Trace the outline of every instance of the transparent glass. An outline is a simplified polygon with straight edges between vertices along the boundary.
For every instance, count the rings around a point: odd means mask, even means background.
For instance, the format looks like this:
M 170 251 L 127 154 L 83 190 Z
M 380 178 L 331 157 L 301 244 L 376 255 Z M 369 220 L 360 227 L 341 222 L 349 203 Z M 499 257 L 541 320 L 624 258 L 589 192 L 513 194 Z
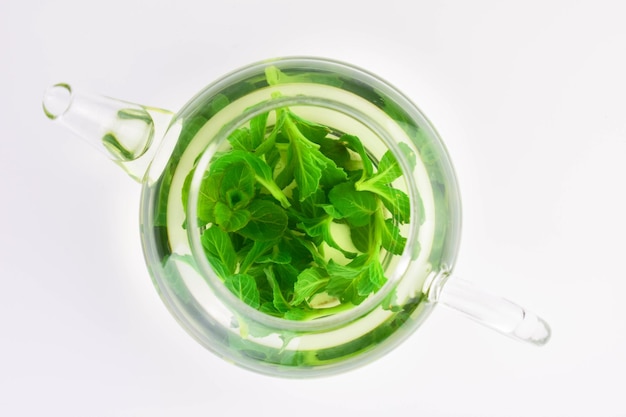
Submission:
M 235 364 L 261 373 L 290 377 L 318 376 L 344 371 L 371 361 L 391 350 L 417 329 L 436 304 L 441 303 L 509 336 L 538 345 L 548 342 L 550 331 L 545 322 L 515 304 L 478 290 L 467 282 L 451 277 L 459 244 L 461 221 L 461 209 L 456 177 L 445 147 L 431 124 L 410 100 L 386 82 L 370 73 L 346 64 L 317 58 L 286 58 L 254 64 L 227 75 L 201 91 L 176 114 L 143 106 L 131 111 L 121 111 L 138 105 L 104 99 L 114 110 L 114 122 L 103 120 L 99 127 L 77 132 L 102 148 L 102 142 L 111 128 L 131 120 L 145 127 L 142 132 L 114 136 L 122 148 L 143 144 L 140 153 L 117 152 L 105 144 L 105 151 L 138 179 L 147 158 L 151 164 L 142 177 L 141 233 L 146 261 L 156 288 L 168 309 L 189 334 L 211 351 Z M 228 148 L 228 136 L 258 115 L 287 107 L 309 121 L 330 127 L 332 131 L 354 134 L 360 137 L 373 161 L 380 161 L 385 152 L 392 151 L 404 175 L 393 184 L 409 196 L 411 221 L 400 228 L 408 240 L 401 254 L 382 253 L 381 257 L 387 281 L 383 287 L 359 304 L 343 309 L 322 311 L 318 318 L 307 320 L 290 320 L 269 315 L 247 305 L 228 290 L 207 259 L 200 238 L 205 226 L 197 226 L 199 196 L 203 180 L 215 155 Z M 78 101 L 67 84 L 60 84 L 49 89 L 44 98 L 44 108 L 51 119 L 65 121 L 68 127 L 83 126 L 78 120 L 99 120 L 98 112 L 87 111 L 88 105 L 73 108 Z M 278 83 L 268 84 L 266 70 L 271 64 L 285 75 Z M 141 160 L 129 170 L 125 164 Z

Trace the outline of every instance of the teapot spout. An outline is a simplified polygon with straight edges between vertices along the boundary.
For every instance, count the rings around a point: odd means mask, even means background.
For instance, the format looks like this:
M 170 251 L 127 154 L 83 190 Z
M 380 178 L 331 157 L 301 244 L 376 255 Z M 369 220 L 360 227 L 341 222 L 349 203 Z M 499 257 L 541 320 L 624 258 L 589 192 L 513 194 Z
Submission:
M 103 96 L 78 92 L 65 83 L 59 83 L 47 88 L 42 103 L 44 112 L 48 118 L 64 126 L 96 147 L 125 170 L 134 179 L 141 181 L 156 151 L 157 144 L 163 136 L 173 116 L 170 111 L 148 107 Z

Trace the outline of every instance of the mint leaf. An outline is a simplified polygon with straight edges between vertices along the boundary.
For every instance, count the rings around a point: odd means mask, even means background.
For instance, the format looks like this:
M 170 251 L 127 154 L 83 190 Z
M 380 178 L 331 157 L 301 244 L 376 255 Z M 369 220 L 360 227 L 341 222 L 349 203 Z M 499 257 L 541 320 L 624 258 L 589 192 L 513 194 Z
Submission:
M 250 151 L 253 151 L 264 141 L 265 137 L 265 132 L 269 113 L 265 112 L 256 116 L 250 120 L 250 135 L 251 149 L 247 149 Z
M 278 245 L 278 251 L 288 254 L 292 258 L 290 265 L 283 265 L 286 267 L 284 271 L 278 272 L 281 276 L 285 273 L 290 279 L 293 284 L 299 272 L 300 271 L 309 267 L 314 260 L 314 258 L 310 250 L 301 243 L 304 239 L 288 231 Z M 279 271 L 281 268 L 277 268 Z
M 223 178 L 219 185 L 220 194 L 221 200 L 225 202 L 230 207 L 234 209 L 242 208 L 247 206 L 254 196 L 255 190 L 255 176 L 251 167 L 245 162 L 233 162 L 225 168 L 222 174 Z
M 330 201 L 337 211 L 353 226 L 363 226 L 370 222 L 370 217 L 378 208 L 377 200 L 373 194 L 367 191 L 357 191 L 354 187 L 353 183 L 345 182 L 336 186 L 330 191 L 328 196 Z
M 280 202 L 282 206 L 286 208 L 290 206 L 291 204 L 280 188 L 275 184 L 273 177 L 272 170 L 267 163 L 258 157 L 250 153 L 237 154 L 237 157 L 242 159 L 251 167 L 254 172 L 255 178 L 276 200 Z
M 359 294 L 359 281 L 363 278 L 364 268 L 367 258 L 365 255 L 361 255 L 347 265 L 342 265 L 330 260 L 326 268 L 330 278 L 326 290 L 329 295 L 338 297 L 343 304 L 349 302 L 356 305 L 360 304 L 367 296 Z
M 221 227 L 224 231 L 229 232 L 237 231 L 245 226 L 251 218 L 251 212 L 245 209 L 233 209 L 228 205 L 220 201 L 218 201 L 215 206 L 214 210 L 215 218 L 215 223 Z
M 363 271 L 362 276 L 357 285 L 358 295 L 367 296 L 377 291 L 385 284 L 386 280 L 382 266 L 377 257 L 371 258 L 370 259 Z
M 363 178 L 370 178 L 373 174 L 373 165 L 362 143 L 359 138 L 353 135 L 345 134 L 339 138 L 340 143 L 355 152 L 360 156 L 363 167 Z
M 235 272 L 237 261 L 237 257 L 231 241 L 227 233 L 215 225 L 204 231 L 201 237 L 201 242 L 208 260 L 218 276 L 223 279 L 231 275 Z
M 297 279 L 298 275 L 304 266 L 300 265 L 294 266 L 293 263 L 274 263 L 274 271 L 279 282 L 282 288 L 293 289 L 295 283 Z M 289 291 L 285 291 L 286 295 Z
M 264 270 L 267 279 L 272 290 L 272 303 L 275 309 L 280 313 L 285 313 L 291 309 L 289 303 L 285 299 L 281 291 L 278 281 L 277 281 L 272 267 L 269 267 Z
M 309 140 L 318 144 L 330 133 L 330 129 L 326 126 L 311 122 L 304 119 L 298 116 L 292 112 L 288 113 L 290 119 L 293 121 L 296 127 L 302 134 L 305 137 Z
M 304 237 L 299 237 L 295 239 L 297 243 L 307 250 L 313 261 L 319 265 L 323 265 L 326 264 L 326 260 L 317 245 L 309 239 Z
M 319 218 L 307 219 L 296 225 L 303 230 L 311 237 L 321 237 L 323 241 L 331 247 L 340 251 L 345 256 L 348 258 L 354 258 L 357 254 L 345 250 L 337 244 L 332 234 L 331 229 L 333 218 L 329 215 Z
M 300 273 L 294 286 L 294 297 L 290 304 L 293 306 L 297 306 L 316 294 L 326 286 L 330 278 L 325 274 L 323 269 L 319 268 L 309 268 L 304 270 Z
M 356 305 L 361 303 L 368 296 L 382 287 L 386 281 L 382 267 L 377 257 L 371 257 L 367 255 L 360 255 L 347 265 L 340 265 L 333 261 L 329 261 L 327 269 L 330 279 L 326 289 L 329 295 L 337 296 L 343 302 L 350 302 Z
M 325 156 L 320 150 L 320 146 L 314 140 L 306 137 L 300 129 L 305 126 L 309 129 L 313 129 L 313 125 L 303 125 L 302 121 L 300 124 L 291 119 L 295 116 L 291 115 L 285 118 L 284 123 L 284 129 L 289 141 L 289 145 L 287 151 L 287 163 L 283 172 L 279 175 L 281 184 L 287 185 L 291 182 L 284 179 L 290 178 L 292 174 L 298 188 L 300 201 L 302 201 L 315 192 L 321 184 L 329 188 L 341 182 L 346 180 L 347 176 L 344 170 L 338 167 L 333 160 Z
M 199 189 L 198 200 L 197 214 L 200 221 L 200 226 L 215 222 L 215 215 L 214 211 L 216 203 L 220 200 L 219 191 L 220 185 L 223 177 L 218 175 L 214 176 L 211 176 L 206 172 Z M 193 171 L 192 171 L 187 178 L 191 182 Z M 184 205 L 186 208 L 186 196 L 183 195 L 184 201 Z
M 331 188 L 346 180 L 347 176 L 345 171 L 337 166 L 333 160 L 327 157 L 320 152 L 319 155 L 320 159 L 325 163 L 325 167 L 322 171 L 322 176 L 320 180 L 320 184 L 327 189 Z
M 345 217 L 336 207 L 331 204 L 324 204 L 319 206 L 329 215 L 334 219 L 339 220 L 339 219 L 343 219 Z
M 368 223 L 363 226 L 353 227 L 350 228 L 350 236 L 353 243 L 356 248 L 360 251 L 364 253 L 368 253 L 372 250 L 371 246 L 373 241 L 374 229 L 375 226 L 373 222 Z
M 321 154 L 318 150 L 318 146 L 303 136 L 291 119 L 286 119 L 284 123 L 284 127 L 289 138 L 289 146 L 287 152 L 287 158 L 288 162 L 286 168 L 287 172 L 293 172 L 294 179 L 298 187 L 300 199 L 302 201 L 317 190 L 322 175 L 322 171 L 326 166 Z
M 299 190 L 295 187 L 292 192 L 293 200 L 293 210 L 289 211 L 300 220 L 324 216 L 326 213 L 322 207 L 327 201 L 326 192 L 321 189 L 317 189 L 316 192 L 301 201 L 299 197 Z
M 345 169 L 346 166 L 351 159 L 350 153 L 345 145 L 339 140 L 327 138 L 324 138 L 318 142 L 320 146 L 320 150 L 324 155 L 333 160 L 336 165 Z
M 269 251 L 276 245 L 276 240 L 255 240 L 252 247 L 246 254 L 240 266 L 240 271 L 245 273 L 254 264 L 263 256 Z
M 247 304 L 254 308 L 258 308 L 260 305 L 260 295 L 255 280 L 252 276 L 245 274 L 236 274 L 226 277 L 225 282 L 224 282 L 227 288 L 236 296 Z
M 385 249 L 391 253 L 396 255 L 400 255 L 403 253 L 406 243 L 406 238 L 400 235 L 400 231 L 393 221 L 392 219 L 385 219 L 382 224 L 378 223 L 378 227 L 380 227 L 382 234 L 382 245 Z
M 368 181 L 376 182 L 380 184 L 388 184 L 398 178 L 402 175 L 402 171 L 396 159 L 393 155 L 391 151 L 387 151 L 383 156 L 378 166 L 378 172 L 370 179 Z
M 284 210 L 272 202 L 265 200 L 253 200 L 247 208 L 250 213 L 250 218 L 246 226 L 237 232 L 250 239 L 262 241 L 273 240 L 281 236 L 285 231 L 287 227 L 287 216 Z
M 410 222 L 410 201 L 407 195 L 402 191 L 387 185 L 381 184 L 377 182 L 370 183 L 367 181 L 356 185 L 356 188 L 361 191 L 369 191 L 369 192 L 377 195 L 381 200 L 387 209 L 397 221 L 404 224 Z
M 227 139 L 233 148 L 234 149 L 246 151 L 251 151 L 255 149 L 250 130 L 246 128 L 241 128 L 234 131 L 229 135 Z
M 262 139 L 260 143 L 256 148 L 254 152 L 257 156 L 263 155 L 269 153 L 273 150 L 275 150 L 275 146 L 276 140 L 281 128 L 284 121 L 284 116 L 282 113 L 278 118 L 275 125 L 274 125 L 270 134 L 266 138 Z M 267 121 L 268 113 L 265 113 L 265 119 L 264 123 L 268 122 Z M 260 127 L 255 126 L 255 129 L 260 133 Z M 267 129 L 267 125 L 263 129 Z M 258 122 L 260 125 L 261 121 Z
M 285 207 L 289 207 L 290 203 L 280 188 L 274 182 L 272 174 L 272 170 L 266 162 L 253 154 L 239 149 L 234 149 L 221 155 L 211 162 L 210 172 L 210 176 L 222 177 L 226 177 L 229 169 L 233 164 L 247 164 L 253 172 L 254 178 L 260 184 L 277 200 Z

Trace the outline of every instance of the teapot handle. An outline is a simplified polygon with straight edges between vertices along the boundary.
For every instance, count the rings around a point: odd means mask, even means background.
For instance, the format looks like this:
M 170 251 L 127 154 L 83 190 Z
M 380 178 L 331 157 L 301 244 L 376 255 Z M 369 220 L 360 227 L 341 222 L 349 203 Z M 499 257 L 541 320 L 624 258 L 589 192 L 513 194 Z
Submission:
M 431 285 L 429 293 L 429 299 L 459 312 L 485 326 L 515 339 L 533 344 L 537 346 L 543 346 L 548 342 L 551 336 L 551 329 L 545 320 L 515 303 L 484 291 L 472 283 L 454 276 L 446 275 L 440 275 Z

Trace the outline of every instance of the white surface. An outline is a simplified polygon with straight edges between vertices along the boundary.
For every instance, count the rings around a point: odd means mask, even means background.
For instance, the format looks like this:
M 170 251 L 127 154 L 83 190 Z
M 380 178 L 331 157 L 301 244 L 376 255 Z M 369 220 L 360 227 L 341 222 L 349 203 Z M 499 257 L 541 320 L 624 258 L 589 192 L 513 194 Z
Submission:
M 626 415 L 626 276 L 625 272 L 626 84 L 626 7 L 622 1 L 360 1 L 141 1 L 3 0 L 0 4 L 0 194 L 0 416 L 107 416 L 332 415 L 505 416 L 581 416 L 614 417 Z M 44 89 L 51 83 L 65 81 L 112 96 L 176 110 L 201 87 L 226 72 L 259 59 L 292 54 L 319 55 L 348 61 L 374 71 L 407 93 L 429 116 L 447 143 L 460 179 L 464 208 L 463 240 L 456 271 L 462 276 L 536 311 L 552 324 L 554 338 L 544 349 L 523 345 L 481 327 L 444 309 L 438 309 L 422 328 L 392 354 L 361 369 L 336 377 L 304 381 L 273 379 L 240 370 L 207 352 L 180 329 L 160 302 L 144 267 L 137 228 L 139 187 L 118 168 L 45 118 L 39 105 Z

